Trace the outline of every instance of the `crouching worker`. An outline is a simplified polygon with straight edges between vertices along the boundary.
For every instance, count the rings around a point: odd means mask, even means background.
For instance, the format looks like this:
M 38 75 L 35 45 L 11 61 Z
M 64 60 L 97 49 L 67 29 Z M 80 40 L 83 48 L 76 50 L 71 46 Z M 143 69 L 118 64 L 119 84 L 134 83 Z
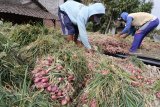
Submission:
M 82 43 L 83 43 L 84 47 L 86 48 L 88 52 L 91 52 L 92 50 L 90 43 L 89 43 L 86 29 L 86 25 L 88 21 L 92 21 L 97 23 L 101 22 L 100 21 L 101 16 L 105 14 L 105 8 L 103 4 L 102 3 L 98 3 L 92 4 L 88 6 L 85 6 L 85 5 L 78 2 L 71 0 L 69 0 L 63 4 L 59 6 L 59 11 L 58 13 L 61 24 L 62 31 L 65 36 L 66 34 L 66 39 L 69 41 L 73 41 L 78 45 Z
M 159 23 L 159 19 L 156 17 L 150 14 L 145 12 L 141 12 L 128 14 L 127 12 L 123 12 L 122 14 L 121 12 L 121 19 L 123 19 L 126 23 L 126 25 L 124 29 L 118 34 L 116 35 L 123 38 L 124 38 L 132 33 L 134 35 L 134 39 L 132 43 L 132 45 L 129 51 L 130 51 L 130 54 L 134 54 L 137 53 L 137 50 L 140 46 L 142 42 L 142 41 L 147 34 L 157 27 Z M 140 28 L 134 33 L 133 32 L 135 28 L 136 27 Z

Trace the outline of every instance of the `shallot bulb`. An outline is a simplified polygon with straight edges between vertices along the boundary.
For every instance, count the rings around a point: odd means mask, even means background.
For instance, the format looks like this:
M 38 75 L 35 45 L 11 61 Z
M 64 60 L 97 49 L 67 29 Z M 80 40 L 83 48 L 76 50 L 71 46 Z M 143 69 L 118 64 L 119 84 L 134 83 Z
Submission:
M 61 105 L 66 105 L 68 102 L 65 98 L 61 100 Z

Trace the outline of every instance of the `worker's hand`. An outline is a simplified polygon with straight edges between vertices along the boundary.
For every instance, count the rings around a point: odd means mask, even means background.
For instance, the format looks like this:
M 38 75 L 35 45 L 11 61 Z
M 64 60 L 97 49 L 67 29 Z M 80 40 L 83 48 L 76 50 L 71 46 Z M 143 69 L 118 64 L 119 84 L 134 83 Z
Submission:
M 123 34 L 119 37 L 121 38 L 125 38 L 124 39 L 129 35 L 127 34 Z
M 81 41 L 77 40 L 76 43 L 77 46 L 81 48 L 83 47 L 83 43 Z

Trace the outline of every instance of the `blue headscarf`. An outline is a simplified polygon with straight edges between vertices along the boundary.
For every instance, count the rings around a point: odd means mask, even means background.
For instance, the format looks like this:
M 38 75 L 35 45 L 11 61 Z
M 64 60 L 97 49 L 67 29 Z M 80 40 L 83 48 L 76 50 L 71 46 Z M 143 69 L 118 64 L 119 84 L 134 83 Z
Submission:
M 122 12 L 120 16 L 121 16 L 121 17 L 124 21 L 128 21 L 127 20 L 128 13 L 126 12 Z

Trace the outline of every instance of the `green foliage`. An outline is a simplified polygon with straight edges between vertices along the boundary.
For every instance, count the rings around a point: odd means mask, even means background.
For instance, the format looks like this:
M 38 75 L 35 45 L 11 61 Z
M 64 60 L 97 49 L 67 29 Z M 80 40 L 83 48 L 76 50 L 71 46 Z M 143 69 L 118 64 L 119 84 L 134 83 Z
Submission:
M 160 80 L 157 80 L 154 85 L 154 90 L 156 91 L 160 91 Z
M 19 84 L 19 81 L 22 81 L 24 77 L 24 73 L 26 66 L 30 65 L 30 69 L 32 69 L 37 58 L 50 53 L 58 50 L 63 42 L 63 38 L 59 39 L 58 39 L 61 35 L 54 30 L 52 29 L 48 29 L 44 27 L 36 25 L 37 26 L 25 25 L 16 25 L 11 27 L 11 24 L 9 23 L 4 23 L 0 30 L 1 31 L 0 36 L 0 67 L 2 79 L 3 83 L 7 82 L 8 83 L 12 83 L 13 80 L 15 85 Z M 53 38 L 58 38 L 54 40 Z
M 11 33 L 11 39 L 12 41 L 17 43 L 21 45 L 19 46 L 24 46 L 29 44 L 29 43 L 33 42 L 37 39 L 40 34 L 43 35 L 49 34 L 48 33 L 48 29 L 44 27 L 38 26 L 33 25 L 35 26 L 33 26 L 29 24 L 25 25 L 21 25 L 23 26 L 16 25 L 18 26 L 14 28 Z
M 56 102 L 50 100 L 52 99 L 50 99 L 48 94 L 44 93 L 43 90 L 33 90 L 31 87 L 31 81 L 28 81 L 27 78 L 28 70 L 27 67 L 25 71 L 24 78 L 23 77 L 22 81 L 19 81 L 19 85 L 18 86 L 13 84 L 14 85 L 6 84 L 4 85 L 6 86 L 2 86 L 1 81 L 2 83 L 2 78 L 3 78 L 1 74 L 0 76 L 0 106 L 3 107 L 46 107 L 61 106 Z M 11 81 L 14 82 L 16 81 Z
M 134 9 L 135 12 L 146 12 L 151 13 L 151 10 L 153 6 L 153 3 L 151 2 L 146 2 L 148 3 L 143 3 L 140 5 L 139 6 L 139 7 Z
M 61 44 L 64 42 L 62 38 L 60 39 L 58 39 L 61 35 L 59 37 L 57 32 L 57 36 L 55 32 L 55 35 L 46 35 L 44 36 L 42 35 L 43 36 L 39 35 L 39 37 L 33 42 L 32 42 L 26 46 L 22 47 L 19 52 L 23 58 L 23 60 L 26 60 L 29 61 L 32 65 L 36 59 L 37 58 L 42 56 L 47 55 L 54 52 L 57 52 L 62 46 Z
M 96 74 L 91 82 L 88 86 L 85 92 L 88 92 L 90 101 L 91 100 L 96 99 L 97 105 L 99 107 L 144 107 L 144 101 L 143 103 L 144 98 L 143 97 L 137 89 L 130 85 L 129 84 L 125 77 L 121 77 L 121 75 L 119 75 L 110 73 L 107 75 Z
M 75 77 L 78 77 L 75 83 L 77 84 L 78 82 L 82 82 L 84 78 L 85 75 L 88 74 L 89 70 L 87 67 L 87 63 L 85 58 L 83 54 L 77 54 L 79 53 L 83 53 L 83 50 L 82 50 L 77 47 L 78 48 L 75 48 L 71 50 L 69 49 L 71 48 L 65 48 L 62 50 L 58 52 L 57 58 L 61 59 L 64 63 L 62 64 L 66 67 L 65 68 L 71 69 L 70 70 L 74 73 Z
M 26 68 L 22 65 L 24 64 L 22 63 L 26 61 L 22 61 L 20 56 L 17 55 L 18 51 L 17 47 L 19 46 L 17 44 L 12 42 L 6 37 L 2 35 L 0 35 L 0 62 L 0 69 L 3 83 L 7 82 L 11 83 L 11 81 L 15 81 L 15 84 L 19 83 L 23 78 L 23 73 L 22 73 L 24 68 Z

